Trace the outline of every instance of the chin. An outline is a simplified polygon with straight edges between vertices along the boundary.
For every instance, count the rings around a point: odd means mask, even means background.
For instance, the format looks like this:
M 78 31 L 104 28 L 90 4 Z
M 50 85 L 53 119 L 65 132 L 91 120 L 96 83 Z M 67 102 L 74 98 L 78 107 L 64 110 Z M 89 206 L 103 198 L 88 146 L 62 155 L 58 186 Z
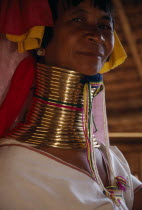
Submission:
M 72 60 L 72 63 L 70 63 L 72 67 L 72 69 L 74 69 L 76 71 L 89 76 L 95 75 L 95 74 L 99 73 L 103 66 L 103 62 L 102 59 L 85 59 L 81 58 L 83 59 L 76 59 Z
M 76 71 L 77 71 L 83 74 L 90 76 L 94 75 L 98 73 L 99 73 L 99 72 L 102 67 L 101 65 L 101 68 L 98 64 L 97 66 L 93 65 L 81 65 L 83 66 L 79 65 L 81 66 L 76 67 Z

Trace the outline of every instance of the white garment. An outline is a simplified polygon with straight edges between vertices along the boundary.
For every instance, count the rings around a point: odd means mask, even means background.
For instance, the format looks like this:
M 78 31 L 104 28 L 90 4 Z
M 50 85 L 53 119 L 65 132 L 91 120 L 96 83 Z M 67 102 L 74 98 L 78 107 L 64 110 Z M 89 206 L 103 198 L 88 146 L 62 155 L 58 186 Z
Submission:
M 130 182 L 134 181 L 129 172 L 129 168 L 122 154 L 115 147 L 111 147 L 111 154 L 112 162 L 116 175 L 123 176 L 129 180 L 129 184 L 130 186 L 124 194 L 121 206 L 117 207 L 109 198 L 104 195 L 100 187 L 86 172 L 59 159 L 49 154 L 13 140 L 5 141 L 6 142 L 0 145 L 0 209 L 3 210 L 74 210 L 122 210 L 132 209 L 133 199 L 134 194 L 133 191 L 133 184 Z M 135 187 L 139 186 L 142 183 L 135 178 Z

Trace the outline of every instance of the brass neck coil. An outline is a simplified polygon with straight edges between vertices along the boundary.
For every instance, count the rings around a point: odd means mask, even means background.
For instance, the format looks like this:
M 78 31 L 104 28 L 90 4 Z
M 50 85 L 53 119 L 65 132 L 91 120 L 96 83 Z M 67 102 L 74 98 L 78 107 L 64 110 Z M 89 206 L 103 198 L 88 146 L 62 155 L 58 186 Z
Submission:
M 43 146 L 61 148 L 65 149 L 82 148 L 86 148 L 86 143 L 82 123 L 83 97 L 83 91 L 84 85 L 83 81 L 85 76 L 82 74 L 71 70 L 55 67 L 49 67 L 42 64 L 37 64 L 36 81 L 36 88 L 34 93 L 32 105 L 28 114 L 27 115 L 26 122 L 18 124 L 7 136 L 15 139 L 19 141 L 35 145 L 38 147 Z

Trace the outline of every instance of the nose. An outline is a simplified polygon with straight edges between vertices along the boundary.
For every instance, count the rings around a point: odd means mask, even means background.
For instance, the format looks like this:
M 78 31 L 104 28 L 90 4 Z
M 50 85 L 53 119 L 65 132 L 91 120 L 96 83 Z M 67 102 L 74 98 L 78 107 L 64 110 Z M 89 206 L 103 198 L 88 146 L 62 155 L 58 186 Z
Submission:
M 86 33 L 86 39 L 89 41 L 99 43 L 103 43 L 105 41 L 104 37 L 100 31 L 99 31 L 97 27 L 96 26 L 94 30 L 94 28 L 92 29 L 87 30 Z
M 96 35 L 96 33 L 88 33 L 87 35 L 87 39 L 92 42 L 103 43 L 105 40 L 103 36 L 102 35 L 102 34 L 97 35 L 99 34 Z

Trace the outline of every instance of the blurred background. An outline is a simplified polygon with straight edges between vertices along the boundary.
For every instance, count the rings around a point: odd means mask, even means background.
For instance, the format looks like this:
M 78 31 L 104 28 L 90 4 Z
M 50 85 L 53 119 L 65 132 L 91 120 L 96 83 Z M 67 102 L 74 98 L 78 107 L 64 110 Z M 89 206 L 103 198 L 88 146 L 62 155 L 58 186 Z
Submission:
M 109 129 L 110 140 L 112 145 L 116 145 L 121 150 L 125 157 L 128 161 L 130 165 L 132 173 L 136 176 L 142 181 L 142 0 L 113 0 L 115 8 L 114 12 L 115 20 L 115 27 L 121 41 L 127 53 L 128 57 L 124 64 L 112 71 L 104 75 L 104 79 L 106 88 L 106 98 L 107 110 Z

